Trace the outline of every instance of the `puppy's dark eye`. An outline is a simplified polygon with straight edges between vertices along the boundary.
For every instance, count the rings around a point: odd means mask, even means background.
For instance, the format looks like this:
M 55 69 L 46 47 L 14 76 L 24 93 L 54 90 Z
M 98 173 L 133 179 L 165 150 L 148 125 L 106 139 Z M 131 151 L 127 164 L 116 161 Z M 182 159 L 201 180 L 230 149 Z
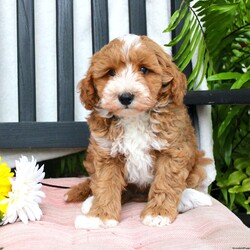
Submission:
M 149 72 L 149 70 L 145 67 L 141 67 L 140 70 L 144 75 L 148 74 Z
M 162 87 L 165 88 L 167 88 L 169 86 L 170 82 L 168 82 L 164 83 L 166 82 L 162 83 Z
M 116 75 L 116 71 L 114 69 L 110 69 L 108 72 L 108 75 L 111 76 L 115 76 Z

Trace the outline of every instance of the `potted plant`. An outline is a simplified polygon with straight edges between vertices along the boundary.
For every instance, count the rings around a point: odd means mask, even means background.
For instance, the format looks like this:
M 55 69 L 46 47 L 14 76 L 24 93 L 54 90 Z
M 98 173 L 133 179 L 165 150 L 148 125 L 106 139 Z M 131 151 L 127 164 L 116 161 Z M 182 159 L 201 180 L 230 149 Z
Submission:
M 165 32 L 176 30 L 181 24 L 182 28 L 178 35 L 170 42 L 165 46 L 174 46 L 180 44 L 177 54 L 173 55 L 173 59 L 182 71 L 184 70 L 191 61 L 194 54 L 197 53 L 197 60 L 193 67 L 193 71 L 188 80 L 188 86 L 190 90 L 198 88 L 204 78 L 208 80 L 208 86 L 211 90 L 249 88 L 250 86 L 250 1 L 220 0 L 201 0 L 197 1 L 183 0 L 179 9 L 172 15 L 170 23 Z M 216 181 L 211 188 L 211 194 L 223 203 L 235 213 L 244 213 L 248 221 L 250 212 L 250 105 L 216 105 L 212 109 L 214 148 L 214 154 L 217 173 Z

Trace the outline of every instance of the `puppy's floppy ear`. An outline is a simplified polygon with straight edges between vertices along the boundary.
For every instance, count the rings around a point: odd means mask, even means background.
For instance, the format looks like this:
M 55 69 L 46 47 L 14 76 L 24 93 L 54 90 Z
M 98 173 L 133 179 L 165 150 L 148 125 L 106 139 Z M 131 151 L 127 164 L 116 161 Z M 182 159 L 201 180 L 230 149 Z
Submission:
M 186 76 L 181 72 L 179 70 L 175 64 L 170 61 L 169 61 L 167 67 L 163 69 L 163 73 L 164 72 L 167 74 L 171 74 L 173 78 L 172 79 L 169 85 L 173 102 L 174 103 L 177 105 L 181 105 L 183 102 L 184 96 L 186 93 L 186 89 L 187 85 Z M 163 83 L 163 91 L 164 89 L 164 81 Z
M 170 56 L 168 55 L 163 51 L 157 55 L 158 59 L 159 62 L 162 68 L 162 87 L 161 94 L 163 98 L 167 96 L 172 99 L 173 103 L 177 105 L 181 105 L 183 102 L 184 95 L 186 94 L 186 79 L 185 75 L 181 72 L 179 70 L 176 65 L 172 62 Z
M 152 48 L 154 52 L 162 69 L 162 87 L 159 98 L 162 102 L 167 101 L 170 99 L 177 105 L 179 105 L 183 103 L 183 99 L 186 92 L 186 79 L 185 75 L 181 72 L 179 70 L 175 64 L 171 61 L 171 57 L 156 43 L 147 37 L 142 35 L 141 39 L 146 42 L 146 44 L 151 50 Z
M 84 105 L 86 109 L 91 110 L 94 108 L 98 101 L 99 100 L 96 89 L 95 90 L 92 74 L 92 70 L 90 67 L 89 70 L 87 72 L 86 77 L 79 82 L 78 87 L 80 94 L 80 99 L 81 101 Z

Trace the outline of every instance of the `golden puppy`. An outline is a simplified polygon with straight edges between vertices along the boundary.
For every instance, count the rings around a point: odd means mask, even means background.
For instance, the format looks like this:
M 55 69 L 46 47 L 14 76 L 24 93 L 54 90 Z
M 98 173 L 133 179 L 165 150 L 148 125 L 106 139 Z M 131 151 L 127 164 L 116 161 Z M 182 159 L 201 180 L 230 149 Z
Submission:
M 183 98 L 186 92 L 186 78 L 178 69 L 161 47 L 146 36 L 127 35 L 113 40 L 93 56 L 85 78 L 80 83 L 80 98 L 86 109 L 91 110 L 88 123 L 91 134 L 86 160 L 84 165 L 92 178 L 72 188 L 65 196 L 66 201 L 78 201 L 88 199 L 84 202 L 82 210 L 85 215 L 77 217 L 75 224 L 76 228 L 89 228 L 112 227 L 117 225 L 120 217 L 121 203 L 130 200 L 147 200 L 147 204 L 140 215 L 143 223 L 152 226 L 161 226 L 170 224 L 174 221 L 178 213 L 200 205 L 211 205 L 210 197 L 194 189 L 201 189 L 205 178 L 204 166 L 211 163 L 210 159 L 204 158 L 204 153 L 198 150 L 195 134 L 186 107 L 183 103 Z

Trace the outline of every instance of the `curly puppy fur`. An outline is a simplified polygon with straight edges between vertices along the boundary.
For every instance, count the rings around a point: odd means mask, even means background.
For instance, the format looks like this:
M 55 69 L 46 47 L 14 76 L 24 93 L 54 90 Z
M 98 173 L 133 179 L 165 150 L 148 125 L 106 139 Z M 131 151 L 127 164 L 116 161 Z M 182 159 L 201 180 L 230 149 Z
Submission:
M 91 178 L 86 182 L 72 188 L 66 195 L 66 201 L 74 201 L 85 200 L 89 195 L 93 195 L 93 202 L 85 218 L 98 218 L 101 225 L 111 226 L 116 225 L 120 219 L 121 203 L 131 200 L 142 201 L 147 200 L 147 204 L 141 213 L 141 218 L 145 224 L 152 225 L 168 224 L 174 221 L 178 213 L 178 205 L 181 199 L 182 193 L 186 188 L 199 189 L 205 177 L 204 166 L 210 163 L 210 159 L 204 158 L 204 152 L 198 151 L 195 134 L 186 107 L 183 103 L 183 98 L 186 92 L 186 79 L 162 48 L 146 36 L 127 35 L 127 36 L 113 40 L 93 56 L 85 78 L 80 83 L 80 98 L 86 109 L 91 110 L 88 123 L 91 134 L 86 160 L 84 164 Z M 78 223 L 85 224 L 84 220 Z

